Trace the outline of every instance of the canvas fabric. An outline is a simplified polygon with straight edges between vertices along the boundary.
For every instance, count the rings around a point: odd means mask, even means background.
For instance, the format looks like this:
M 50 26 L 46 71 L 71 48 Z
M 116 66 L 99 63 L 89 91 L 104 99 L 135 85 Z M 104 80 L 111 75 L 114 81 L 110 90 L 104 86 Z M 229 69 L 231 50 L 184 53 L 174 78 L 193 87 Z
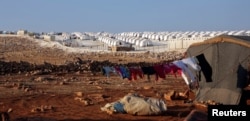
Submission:
M 197 91 L 196 98 L 197 101 L 202 101 L 213 100 L 225 104 L 239 104 L 243 88 L 247 86 L 247 78 L 248 66 L 250 62 L 250 43 L 249 39 L 244 40 L 239 38 L 248 38 L 246 37 L 224 36 L 219 36 L 211 39 L 200 43 L 196 43 L 190 46 L 187 50 L 187 54 L 189 57 L 196 56 L 198 60 L 201 67 L 199 82 L 199 90 Z

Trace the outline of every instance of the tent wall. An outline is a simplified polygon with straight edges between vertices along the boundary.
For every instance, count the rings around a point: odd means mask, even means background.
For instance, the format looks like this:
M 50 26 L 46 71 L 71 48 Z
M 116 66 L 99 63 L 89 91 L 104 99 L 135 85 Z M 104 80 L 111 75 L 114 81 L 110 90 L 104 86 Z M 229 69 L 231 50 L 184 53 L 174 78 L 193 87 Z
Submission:
M 201 62 L 204 66 L 200 75 L 200 81 L 199 83 L 200 89 L 197 93 L 196 99 L 199 101 L 214 100 L 221 103 L 226 104 L 238 104 L 240 100 L 241 94 L 241 90 L 246 86 L 247 78 L 248 65 L 250 62 L 250 48 L 241 44 L 234 43 L 229 41 L 235 38 L 227 37 L 217 37 L 206 41 L 205 44 L 203 43 L 192 45 L 187 49 L 188 56 L 196 56 L 200 58 L 200 61 L 202 60 L 201 58 L 204 57 L 202 62 Z M 250 43 L 246 42 L 245 44 L 247 45 Z

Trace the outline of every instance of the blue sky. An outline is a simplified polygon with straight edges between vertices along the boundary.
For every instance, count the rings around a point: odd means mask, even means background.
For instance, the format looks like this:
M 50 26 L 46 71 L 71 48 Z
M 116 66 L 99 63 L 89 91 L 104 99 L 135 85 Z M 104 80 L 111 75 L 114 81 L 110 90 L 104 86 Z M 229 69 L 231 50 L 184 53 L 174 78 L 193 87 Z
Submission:
M 0 5 L 0 30 L 7 30 L 14 31 L 20 29 L 27 29 L 28 31 L 43 32 L 50 32 L 52 31 L 59 32 L 63 31 L 68 32 L 80 31 L 78 32 L 98 32 L 103 31 L 115 33 L 137 31 L 141 32 L 146 31 L 152 31 L 156 32 L 163 31 L 211 31 L 234 30 L 250 30 L 250 0 L 1 0 Z

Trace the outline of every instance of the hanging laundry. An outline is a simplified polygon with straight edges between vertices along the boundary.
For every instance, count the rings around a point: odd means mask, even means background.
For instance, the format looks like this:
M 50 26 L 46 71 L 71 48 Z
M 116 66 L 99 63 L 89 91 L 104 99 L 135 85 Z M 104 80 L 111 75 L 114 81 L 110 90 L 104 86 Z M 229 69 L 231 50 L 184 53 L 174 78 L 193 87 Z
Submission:
M 143 76 L 144 76 L 142 71 L 140 67 L 129 67 L 130 75 L 130 80 L 137 80 L 137 76 L 139 76 L 142 80 Z
M 116 74 L 116 72 L 114 68 L 115 67 L 104 66 L 103 69 L 103 74 L 107 76 L 108 79 L 110 76 L 110 74 L 111 72 Z
M 126 78 L 130 79 L 130 72 L 128 68 L 124 66 L 120 66 L 121 74 L 123 79 Z
M 204 55 L 205 54 L 201 54 L 195 57 L 197 58 L 197 59 L 201 68 L 201 72 L 202 72 L 206 80 L 206 82 L 212 82 L 213 80 L 212 79 L 212 75 L 213 71 L 212 73 L 212 68 L 207 60 Z
M 197 80 L 193 83 L 192 82 L 191 88 L 196 87 L 197 89 L 198 85 L 198 82 L 200 74 L 201 68 L 201 66 L 199 64 L 198 58 L 197 58 L 193 56 L 191 57 L 185 58 L 181 60 L 181 61 L 187 65 L 190 69 L 191 73 L 192 73 L 197 76 L 196 77 L 195 79 Z
M 156 75 L 156 81 L 158 81 L 159 77 L 165 79 L 166 78 L 164 68 L 162 64 L 157 64 L 152 67 L 154 68 Z
M 149 66 L 145 67 L 141 67 L 141 68 L 143 72 L 143 74 L 151 75 L 155 74 L 155 70 L 154 70 L 153 66 Z
M 196 82 L 196 77 L 194 75 L 189 69 L 185 63 L 184 63 L 180 60 L 175 60 L 177 61 L 173 61 L 173 65 L 174 64 L 178 67 L 182 69 L 182 75 L 181 73 L 183 80 L 184 78 L 185 83 L 190 86 L 191 84 Z
M 181 68 L 180 68 L 172 63 L 167 63 L 169 64 L 163 64 L 165 74 L 172 74 L 176 77 L 174 78 L 177 78 L 177 74 L 179 74 L 181 77 L 181 72 L 182 72 Z
M 198 63 L 198 59 L 197 61 L 196 57 L 188 57 L 190 58 L 185 58 L 181 60 L 182 62 L 188 65 L 194 69 L 194 70 L 199 71 L 201 70 L 201 68 Z
M 121 70 L 119 66 L 115 66 L 114 68 L 117 74 L 122 77 L 122 73 Z
M 148 66 L 146 67 L 141 67 L 142 70 L 144 75 L 148 75 L 147 76 L 148 81 L 150 81 L 150 75 L 152 75 L 156 74 L 156 73 L 153 66 Z
M 120 68 L 122 78 L 124 79 L 126 76 L 126 70 L 124 66 L 120 66 L 119 68 Z

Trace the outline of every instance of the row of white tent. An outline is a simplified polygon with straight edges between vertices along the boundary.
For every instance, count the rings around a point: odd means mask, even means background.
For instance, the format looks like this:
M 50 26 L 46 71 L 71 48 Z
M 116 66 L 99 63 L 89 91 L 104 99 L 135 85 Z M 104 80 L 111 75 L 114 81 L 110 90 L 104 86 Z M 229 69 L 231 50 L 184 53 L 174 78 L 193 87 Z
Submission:
M 70 34 L 73 35 L 82 40 L 87 40 L 94 39 L 92 37 L 84 33 L 78 32 L 74 32 Z
M 98 40 L 108 45 L 109 46 L 129 46 L 126 42 L 119 40 L 104 36 L 98 36 L 97 39 Z
M 151 40 L 143 38 L 135 37 L 128 37 L 120 36 L 116 36 L 116 39 L 121 40 L 134 45 L 136 46 L 143 47 L 152 46 L 153 44 L 153 42 Z
M 113 38 L 105 36 L 99 36 L 98 39 L 99 41 L 104 42 L 104 43 L 109 45 L 110 46 L 129 46 L 133 45 L 141 47 L 151 46 L 153 45 L 152 41 L 151 41 L 147 39 L 132 37 L 127 37 L 117 36 Z
M 146 38 L 152 40 L 166 41 L 174 39 L 186 38 L 209 37 L 213 37 L 218 36 L 223 34 L 226 35 L 246 36 L 250 36 L 250 31 L 242 30 L 240 31 L 205 31 L 197 32 L 193 31 L 181 32 L 125 32 L 117 34 L 118 36 L 133 37 L 137 37 Z
M 154 32 L 148 33 L 150 32 L 146 33 L 142 33 L 134 32 L 136 33 L 130 32 L 128 33 L 117 34 L 119 35 L 117 36 L 121 35 L 119 36 L 130 37 L 136 37 L 150 39 L 150 40 L 165 41 L 176 39 L 185 38 L 192 38 L 203 37 L 216 36 L 216 34 L 210 35 L 209 36 L 207 35 L 191 34 L 184 34 L 176 32 L 174 33 L 152 33 Z

